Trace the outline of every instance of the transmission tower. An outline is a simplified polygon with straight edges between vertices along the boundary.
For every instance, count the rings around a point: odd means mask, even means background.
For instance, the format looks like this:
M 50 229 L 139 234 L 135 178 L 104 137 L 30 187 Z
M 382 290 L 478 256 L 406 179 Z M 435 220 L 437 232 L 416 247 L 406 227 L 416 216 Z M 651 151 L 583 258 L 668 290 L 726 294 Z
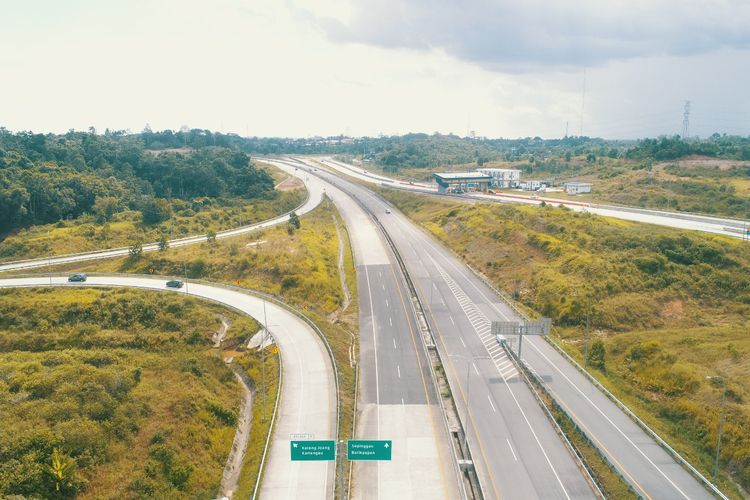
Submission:
M 685 101 L 683 119 L 682 138 L 686 141 L 689 137 L 689 120 L 691 104 L 689 100 Z

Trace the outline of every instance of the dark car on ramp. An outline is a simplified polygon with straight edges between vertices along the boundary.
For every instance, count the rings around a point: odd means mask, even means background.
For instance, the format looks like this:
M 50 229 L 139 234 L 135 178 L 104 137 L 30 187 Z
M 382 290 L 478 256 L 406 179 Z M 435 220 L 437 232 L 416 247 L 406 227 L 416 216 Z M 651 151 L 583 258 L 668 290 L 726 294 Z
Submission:
M 76 273 L 68 277 L 68 282 L 85 282 L 87 279 L 87 275 L 84 273 Z
M 180 280 L 171 280 L 166 283 L 167 288 L 168 287 L 173 288 L 182 288 L 184 284 L 184 282 Z

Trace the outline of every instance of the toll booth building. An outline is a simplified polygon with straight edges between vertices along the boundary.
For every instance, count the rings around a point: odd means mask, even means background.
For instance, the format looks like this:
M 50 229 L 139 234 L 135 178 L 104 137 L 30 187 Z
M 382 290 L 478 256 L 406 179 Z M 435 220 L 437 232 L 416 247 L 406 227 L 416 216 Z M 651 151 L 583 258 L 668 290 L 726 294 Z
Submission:
M 476 191 L 487 192 L 489 186 L 492 180 L 492 176 L 477 172 L 456 172 L 454 173 L 435 173 L 433 174 L 438 186 L 438 192 L 443 193 L 460 193 Z

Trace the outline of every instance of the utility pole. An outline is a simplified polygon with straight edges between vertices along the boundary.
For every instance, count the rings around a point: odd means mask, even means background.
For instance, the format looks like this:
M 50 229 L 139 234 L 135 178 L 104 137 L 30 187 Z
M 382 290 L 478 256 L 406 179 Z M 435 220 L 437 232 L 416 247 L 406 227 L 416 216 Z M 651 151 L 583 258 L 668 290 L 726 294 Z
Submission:
M 470 393 L 470 386 L 469 382 L 470 372 L 470 361 L 467 357 L 466 362 L 466 384 L 467 396 L 465 418 L 466 425 L 467 427 L 464 431 L 464 457 L 468 458 L 469 455 L 468 450 L 468 423 L 469 415 Z
M 262 368 L 263 390 L 263 421 L 266 422 L 266 403 L 267 383 L 265 367 L 266 363 L 266 343 L 268 335 L 267 321 L 266 308 L 265 298 L 263 298 L 264 324 L 264 332 L 261 344 L 262 360 Z
M 684 106 L 683 117 L 682 140 L 689 140 L 689 119 L 691 107 L 691 102 L 688 100 L 686 100 Z
M 720 418 L 718 430 L 717 444 L 714 464 L 713 479 L 714 486 L 717 482 L 720 452 L 720 448 L 722 439 L 725 406 L 726 390 L 726 382 L 724 377 L 720 376 L 707 376 L 706 378 L 710 380 L 721 380 L 723 388 L 720 410 Z
M 590 299 L 587 295 L 586 300 L 586 310 L 585 333 L 585 351 L 584 356 L 585 366 L 588 367 L 589 355 L 589 330 L 590 308 Z

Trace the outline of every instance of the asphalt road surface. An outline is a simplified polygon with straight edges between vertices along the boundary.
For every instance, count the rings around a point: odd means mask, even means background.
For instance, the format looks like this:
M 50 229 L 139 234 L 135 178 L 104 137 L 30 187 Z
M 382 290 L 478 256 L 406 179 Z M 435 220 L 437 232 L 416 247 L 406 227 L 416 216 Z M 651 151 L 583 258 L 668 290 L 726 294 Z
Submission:
M 478 322 L 481 317 L 465 299 L 465 294 L 449 276 L 456 271 L 434 263 L 431 250 L 422 241 L 412 240 L 414 233 L 423 235 L 417 228 L 362 187 L 338 178 L 319 169 L 316 173 L 364 203 L 383 224 L 397 246 L 432 320 L 448 377 L 469 434 L 469 442 L 486 498 L 520 498 L 527 499 L 568 498 L 594 498 L 594 494 L 574 457 L 557 434 L 529 389 L 518 377 L 500 346 L 487 340 L 488 328 Z M 382 292 L 384 298 L 393 296 L 385 287 Z M 470 409 L 468 420 L 466 410 L 467 402 Z M 394 213 L 386 215 L 386 207 Z M 393 384 L 400 383 L 394 376 Z
M 129 248 L 119 248 L 75 254 L 64 255 L 10 262 L 0 263 L 0 272 L 25 270 L 59 264 L 125 256 L 129 254 Z M 306 201 L 296 209 L 297 214 L 301 215 L 314 209 L 322 200 L 324 193 L 324 185 L 314 177 L 310 178 L 308 174 L 286 165 L 277 165 L 288 174 L 296 176 L 305 182 L 309 195 Z M 217 233 L 217 239 L 223 239 L 254 231 L 282 223 L 286 223 L 289 218 L 288 214 L 284 214 L 265 221 Z M 206 242 L 206 234 L 187 237 L 168 241 L 170 247 L 177 247 Z M 143 252 L 157 251 L 159 246 L 156 242 L 143 245 Z
M 504 193 L 489 194 L 483 193 L 469 193 L 461 195 L 442 195 L 460 199 L 476 199 L 484 201 L 538 205 L 543 202 L 555 205 L 563 205 L 575 211 L 586 211 L 599 215 L 637 222 L 648 223 L 682 229 L 696 230 L 738 238 L 749 238 L 750 222 L 733 219 L 707 216 L 695 214 L 663 211 L 576 201 L 572 200 L 543 197 L 532 198 L 527 196 Z M 436 185 L 427 183 L 409 183 L 370 173 L 361 168 L 330 159 L 324 159 L 323 162 L 330 168 L 362 181 L 394 188 L 429 194 L 437 194 Z
M 381 233 L 370 217 L 350 196 L 329 184 L 325 190 L 344 218 L 353 250 L 358 282 L 360 342 L 359 365 L 359 392 L 356 433 L 357 439 L 387 439 L 393 441 L 391 462 L 357 462 L 354 468 L 352 498 L 389 499 L 393 498 L 412 499 L 460 498 L 462 494 L 448 433 L 438 404 L 437 393 L 431 380 L 428 363 L 406 287 L 394 258 Z M 289 163 L 307 169 L 305 164 Z
M 492 347 L 494 340 L 486 336 L 489 322 L 495 320 L 520 320 L 507 305 L 449 251 L 395 209 L 360 185 L 339 179 L 334 181 L 343 189 L 354 194 L 376 213 L 395 243 L 417 285 L 421 300 L 430 306 L 430 318 L 448 360 L 447 368 L 455 394 L 469 404 L 472 429 L 470 444 L 490 463 L 503 463 L 495 470 L 488 464 L 488 478 L 500 496 L 537 493 L 538 497 L 565 497 L 573 488 L 553 493 L 554 480 L 542 481 L 540 476 L 545 464 L 558 470 L 547 449 L 552 439 L 521 434 L 523 415 L 513 417 L 502 415 L 509 432 L 498 435 L 502 431 L 493 418 L 501 406 L 527 413 L 531 411 L 521 396 L 521 382 L 505 359 L 505 353 Z M 552 395 L 618 469 L 638 494 L 648 499 L 712 498 L 704 487 L 561 355 L 542 339 L 529 337 L 524 342 L 523 359 L 545 382 Z M 507 463 L 515 464 L 518 459 L 526 468 L 507 475 Z M 527 419 L 537 436 L 544 432 L 541 422 Z M 503 390 L 514 394 L 501 400 Z M 384 214 L 387 207 L 392 213 Z M 558 471 L 554 476 L 563 477 Z
M 281 352 L 283 380 L 278 412 L 260 492 L 260 499 L 298 499 L 302 498 L 333 499 L 335 462 L 290 462 L 290 434 L 297 433 L 311 434 L 318 440 L 336 439 L 336 407 L 335 384 L 331 362 L 324 344 L 310 326 L 288 310 L 271 302 L 265 302 L 269 330 Z M 54 286 L 59 287 L 101 286 L 106 287 L 135 287 L 171 293 L 179 293 L 210 300 L 230 306 L 252 316 L 262 324 L 264 319 L 264 302 L 261 298 L 223 287 L 192 283 L 178 290 L 165 287 L 165 278 L 133 276 L 90 276 L 86 283 L 67 283 L 67 278 L 40 276 L 36 277 L 0 279 L 0 287 Z M 273 408 L 269 404 L 269 416 Z

